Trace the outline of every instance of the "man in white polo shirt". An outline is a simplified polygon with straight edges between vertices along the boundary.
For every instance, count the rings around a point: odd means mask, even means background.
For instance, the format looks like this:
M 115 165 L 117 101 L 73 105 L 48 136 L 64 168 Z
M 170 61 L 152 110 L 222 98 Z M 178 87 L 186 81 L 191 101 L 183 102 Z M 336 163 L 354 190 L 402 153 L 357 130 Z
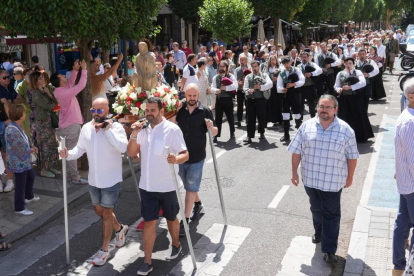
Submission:
M 141 198 L 141 213 L 145 222 L 143 234 L 143 243 L 145 256 L 144 263 L 137 273 L 139 275 L 148 275 L 153 269 L 151 258 L 156 236 L 156 225 L 160 208 L 161 206 L 163 210 L 163 216 L 167 219 L 168 228 L 172 239 L 171 254 L 165 259 L 174 259 L 178 256 L 182 249 L 179 240 L 179 223 L 177 216 L 179 210 L 179 206 L 172 176 L 170 172 L 169 164 L 175 164 L 175 173 L 178 180 L 178 164 L 182 164 L 189 160 L 189 156 L 182 132 L 177 125 L 167 120 L 163 117 L 164 111 L 160 98 L 152 97 L 147 100 L 145 110 L 146 118 L 149 124 L 145 128 L 143 122 L 137 122 L 132 125 L 133 130 L 128 145 L 128 152 L 129 156 L 135 156 L 140 152 L 141 162 L 140 192 Z M 170 156 L 165 150 L 165 146 L 170 146 Z
M 101 249 L 96 253 L 92 263 L 98 266 L 104 265 L 111 256 L 108 251 L 108 247 L 114 230 L 116 231 L 116 247 L 122 247 L 125 243 L 125 237 L 128 231 L 128 226 L 119 224 L 113 211 L 118 199 L 119 192 L 122 179 L 122 153 L 126 152 L 128 143 L 125 131 L 122 125 L 111 120 L 106 120 L 109 110 L 109 105 L 107 99 L 99 98 L 93 102 L 91 110 L 93 116 L 93 120 L 87 123 L 82 127 L 78 142 L 76 146 L 68 152 L 66 148 L 60 152 L 60 156 L 69 160 L 76 160 L 86 152 L 89 164 L 89 193 L 96 212 L 103 220 L 103 243 Z
M 183 95 L 186 90 L 186 88 L 190 83 L 194 83 L 198 85 L 198 79 L 195 68 L 194 67 L 197 61 L 196 56 L 195 54 L 190 54 L 188 57 L 188 63 L 184 68 L 183 73 L 183 77 L 181 83 L 181 87 L 180 91 L 181 93 L 180 98 L 181 98 L 185 97 Z

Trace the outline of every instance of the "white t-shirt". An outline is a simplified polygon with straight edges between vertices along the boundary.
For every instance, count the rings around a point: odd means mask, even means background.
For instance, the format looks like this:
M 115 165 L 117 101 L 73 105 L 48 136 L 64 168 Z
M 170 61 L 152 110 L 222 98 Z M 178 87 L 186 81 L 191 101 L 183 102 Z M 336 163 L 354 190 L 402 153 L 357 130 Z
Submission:
M 175 191 L 175 187 L 169 165 L 166 158 L 167 154 L 164 146 L 170 146 L 170 153 L 177 155 L 179 153 L 187 150 L 181 129 L 175 124 L 163 118 L 162 122 L 153 128 L 150 125 L 139 133 L 137 137 L 137 142 L 140 146 L 141 168 L 141 174 L 139 186 L 140 188 L 149 192 L 168 192 Z M 178 165 L 174 165 L 177 181 L 181 181 L 178 175 Z
M 189 83 L 194 83 L 198 84 L 198 78 L 196 72 L 196 70 L 189 64 L 188 64 L 184 67 L 183 74 L 183 78 L 186 78 L 185 86 L 184 87 L 184 92 Z M 191 70 L 190 68 L 191 66 Z

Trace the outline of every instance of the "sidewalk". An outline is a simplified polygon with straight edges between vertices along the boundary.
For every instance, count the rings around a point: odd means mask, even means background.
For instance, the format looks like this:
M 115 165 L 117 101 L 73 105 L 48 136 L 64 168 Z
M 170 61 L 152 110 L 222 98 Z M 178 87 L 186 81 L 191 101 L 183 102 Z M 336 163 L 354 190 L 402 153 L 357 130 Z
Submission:
M 6 241 L 12 243 L 19 240 L 35 231 L 51 221 L 59 217 L 63 214 L 63 181 L 61 175 L 54 178 L 47 178 L 36 175 L 34 186 L 34 194 L 40 197 L 40 201 L 29 204 L 27 208 L 35 213 L 30 216 L 24 216 L 15 214 L 14 209 L 14 191 L 7 193 L 0 193 L 0 232 L 7 235 Z M 69 210 L 85 202 L 90 200 L 88 189 L 88 185 L 74 185 L 69 181 L 67 181 L 68 202 Z M 127 159 L 123 158 L 123 180 L 131 176 L 131 171 Z M 80 171 L 81 176 L 87 180 L 88 171 Z M 133 162 L 135 171 L 139 171 L 140 167 L 138 163 Z
M 354 276 L 358 275 L 367 276 L 373 275 L 380 276 L 391 276 L 393 267 L 392 258 L 392 242 L 394 223 L 396 217 L 399 200 L 399 196 L 394 178 L 395 166 L 394 138 L 395 134 L 395 123 L 398 117 L 396 116 L 387 116 L 385 113 L 380 128 L 381 132 L 378 135 L 365 181 L 360 203 L 357 210 L 348 252 L 344 276 Z

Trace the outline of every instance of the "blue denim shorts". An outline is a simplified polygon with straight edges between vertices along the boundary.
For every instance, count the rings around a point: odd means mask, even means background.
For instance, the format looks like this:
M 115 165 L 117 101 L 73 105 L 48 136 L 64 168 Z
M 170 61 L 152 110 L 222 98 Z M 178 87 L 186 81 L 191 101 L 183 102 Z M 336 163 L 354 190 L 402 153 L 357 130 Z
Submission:
M 184 184 L 185 190 L 189 192 L 198 192 L 199 190 L 202 178 L 203 167 L 205 160 L 199 161 L 201 162 L 190 164 L 185 163 L 179 165 L 179 175 L 181 178 Z
M 114 208 L 117 202 L 118 197 L 120 188 L 120 183 L 118 183 L 114 185 L 114 186 L 106 188 L 98 188 L 94 186 L 89 185 L 89 191 L 91 198 L 92 204 L 95 205 L 99 205 L 105 208 Z

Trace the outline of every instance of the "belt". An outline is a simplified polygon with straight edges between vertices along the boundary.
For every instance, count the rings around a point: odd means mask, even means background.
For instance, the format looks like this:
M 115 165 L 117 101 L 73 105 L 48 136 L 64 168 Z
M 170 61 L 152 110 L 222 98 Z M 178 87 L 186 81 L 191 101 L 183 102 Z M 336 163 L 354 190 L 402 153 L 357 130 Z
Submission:
M 347 95 L 356 95 L 357 93 L 357 92 L 350 90 L 344 90 L 342 93 L 342 95 L 346 96 Z

